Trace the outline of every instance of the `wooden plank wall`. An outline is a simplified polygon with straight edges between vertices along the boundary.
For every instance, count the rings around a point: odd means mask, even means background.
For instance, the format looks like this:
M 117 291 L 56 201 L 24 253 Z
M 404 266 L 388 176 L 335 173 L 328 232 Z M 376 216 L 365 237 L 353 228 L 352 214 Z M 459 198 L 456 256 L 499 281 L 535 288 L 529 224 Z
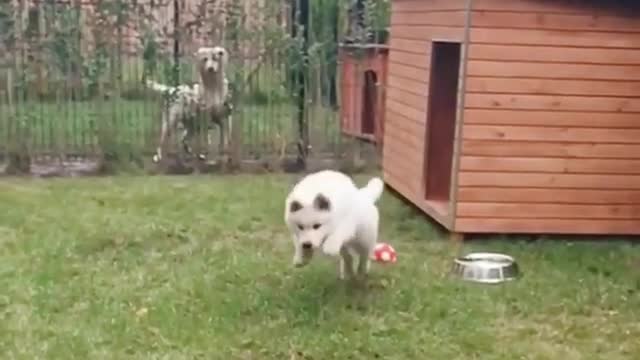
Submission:
M 386 108 L 383 155 L 384 178 L 388 185 L 440 222 L 446 223 L 446 218 L 428 206 L 424 200 L 423 168 L 424 164 L 425 130 L 427 107 L 431 39 L 463 41 L 464 35 L 466 0 L 395 0 L 392 4 L 390 39 L 390 49 L 388 67 Z
M 559 1 L 512 0 L 473 0 L 466 86 L 466 96 L 455 229 L 462 232 L 561 233 L 640 234 L 640 18 L 626 17 L 610 10 L 564 5 Z

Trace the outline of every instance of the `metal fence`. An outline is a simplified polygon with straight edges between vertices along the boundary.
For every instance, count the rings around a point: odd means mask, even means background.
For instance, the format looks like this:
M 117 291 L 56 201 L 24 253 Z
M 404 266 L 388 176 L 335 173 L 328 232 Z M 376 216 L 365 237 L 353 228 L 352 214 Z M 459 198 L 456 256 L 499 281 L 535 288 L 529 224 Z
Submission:
M 0 153 L 62 157 L 76 156 L 85 157 L 118 154 L 125 156 L 148 156 L 156 146 L 160 122 L 161 100 L 144 88 L 143 79 L 151 79 L 169 84 L 194 83 L 197 79 L 192 55 L 199 46 L 222 45 L 230 52 L 230 64 L 227 74 L 236 98 L 233 130 L 241 133 L 236 138 L 241 158 L 254 158 L 286 152 L 301 155 L 309 149 L 319 153 L 336 151 L 341 139 L 338 119 L 337 52 L 339 42 L 349 32 L 353 9 L 362 9 L 365 2 L 379 28 L 385 21 L 388 1 L 284 0 L 0 0 L 0 148 Z

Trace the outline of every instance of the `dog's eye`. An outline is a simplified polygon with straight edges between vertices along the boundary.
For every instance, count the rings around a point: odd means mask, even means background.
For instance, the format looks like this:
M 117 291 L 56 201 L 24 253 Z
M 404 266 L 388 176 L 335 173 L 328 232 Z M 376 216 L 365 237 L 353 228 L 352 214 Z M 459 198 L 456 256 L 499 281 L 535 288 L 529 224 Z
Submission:
M 298 224 L 299 231 L 300 230 L 304 230 L 304 226 L 300 224 Z
M 320 228 L 321 226 L 321 224 L 314 224 L 313 227 L 314 230 L 316 230 Z

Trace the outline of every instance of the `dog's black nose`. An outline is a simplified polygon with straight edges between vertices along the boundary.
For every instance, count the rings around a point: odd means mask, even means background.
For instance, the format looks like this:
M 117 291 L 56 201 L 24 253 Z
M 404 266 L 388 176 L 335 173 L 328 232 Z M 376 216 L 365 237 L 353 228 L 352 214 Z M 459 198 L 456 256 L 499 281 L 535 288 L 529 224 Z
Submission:
M 303 249 L 308 250 L 312 248 L 312 244 L 310 243 L 303 243 L 302 246 Z

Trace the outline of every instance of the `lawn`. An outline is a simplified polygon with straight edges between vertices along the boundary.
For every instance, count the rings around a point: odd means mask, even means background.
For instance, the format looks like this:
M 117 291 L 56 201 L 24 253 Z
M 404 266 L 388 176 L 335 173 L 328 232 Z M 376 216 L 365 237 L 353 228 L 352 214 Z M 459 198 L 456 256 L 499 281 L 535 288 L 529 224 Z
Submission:
M 420 215 L 387 193 L 382 200 L 382 238 L 392 243 L 399 252 L 399 262 L 392 266 L 374 265 L 367 286 L 351 288 L 335 280 L 336 267 L 324 258 L 303 269 L 291 268 L 291 243 L 282 221 L 283 198 L 293 179 L 283 175 L 266 176 L 204 177 L 127 177 L 44 180 L 3 180 L 0 184 L 0 358 L 5 359 L 328 359 L 634 359 L 640 351 L 640 248 L 626 243 L 517 242 L 513 240 L 478 242 L 465 245 L 465 252 L 473 249 L 505 251 L 517 258 L 525 275 L 519 281 L 498 286 L 482 286 L 461 283 L 446 276 L 453 256 L 458 252 Z

